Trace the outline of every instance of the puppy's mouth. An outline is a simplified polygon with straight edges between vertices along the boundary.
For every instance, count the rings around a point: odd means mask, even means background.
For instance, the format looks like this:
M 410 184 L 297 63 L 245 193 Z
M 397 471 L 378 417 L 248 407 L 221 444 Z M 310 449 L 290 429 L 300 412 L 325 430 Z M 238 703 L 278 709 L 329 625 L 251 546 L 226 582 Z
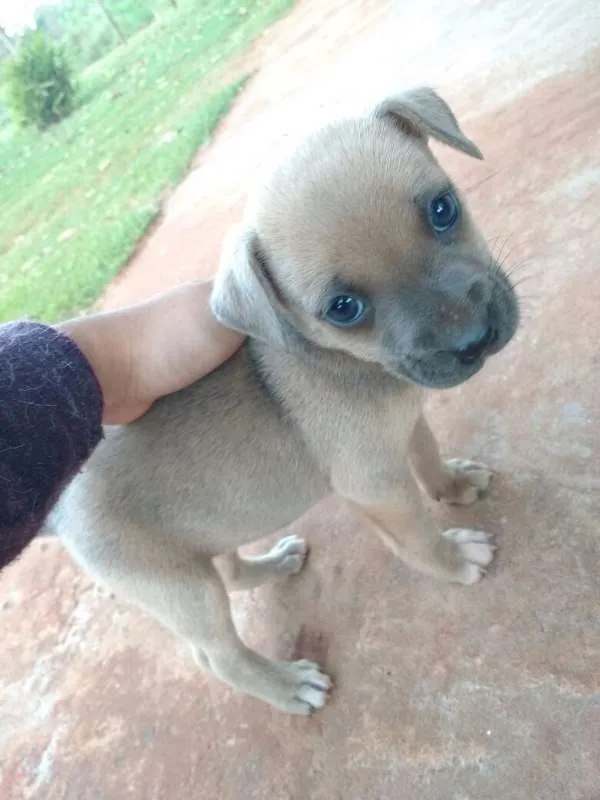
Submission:
M 512 339 L 518 327 L 519 321 L 519 309 L 518 300 L 509 280 L 499 268 L 494 273 L 493 290 L 484 315 L 485 321 L 476 337 L 459 348 L 433 351 L 427 354 L 409 355 L 400 362 L 395 364 L 389 371 L 426 388 L 442 389 L 455 387 L 467 381 L 481 370 L 489 357 L 501 351 Z

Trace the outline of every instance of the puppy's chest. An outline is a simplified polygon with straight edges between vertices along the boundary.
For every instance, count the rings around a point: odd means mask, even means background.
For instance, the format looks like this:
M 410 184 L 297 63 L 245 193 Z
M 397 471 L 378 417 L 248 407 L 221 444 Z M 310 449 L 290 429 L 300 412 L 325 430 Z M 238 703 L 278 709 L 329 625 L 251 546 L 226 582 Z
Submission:
M 388 443 L 397 448 L 405 448 L 422 408 L 423 396 L 422 390 L 401 382 L 385 373 L 375 365 L 350 363 L 334 357 L 329 363 L 324 359 L 301 358 L 278 361 L 269 365 L 267 380 L 287 412 L 295 421 L 310 449 L 316 456 L 320 464 L 325 465 L 331 457 L 344 452 L 368 453 L 378 451 L 382 443 Z

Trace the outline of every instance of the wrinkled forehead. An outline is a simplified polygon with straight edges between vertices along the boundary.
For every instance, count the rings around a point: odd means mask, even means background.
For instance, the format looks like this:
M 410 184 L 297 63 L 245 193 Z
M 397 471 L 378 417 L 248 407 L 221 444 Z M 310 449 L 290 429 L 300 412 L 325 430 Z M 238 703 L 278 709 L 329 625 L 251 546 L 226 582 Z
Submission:
M 448 189 L 450 181 L 423 142 L 396 130 L 393 126 L 375 121 L 358 121 L 331 126 L 313 137 L 276 171 L 266 186 L 257 210 L 256 228 L 274 277 L 285 278 L 293 293 L 319 297 L 335 286 L 371 290 L 396 278 L 400 259 L 408 270 L 421 260 L 423 249 L 430 246 L 430 235 L 424 223 L 424 209 L 435 196 Z

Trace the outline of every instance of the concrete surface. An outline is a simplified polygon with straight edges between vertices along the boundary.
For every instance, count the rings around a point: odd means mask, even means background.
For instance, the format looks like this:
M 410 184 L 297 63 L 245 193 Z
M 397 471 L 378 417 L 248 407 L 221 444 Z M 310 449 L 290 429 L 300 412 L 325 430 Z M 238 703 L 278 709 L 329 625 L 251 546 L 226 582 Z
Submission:
M 240 215 L 244 195 L 276 148 L 323 115 L 378 97 L 383 87 L 433 82 L 451 102 L 488 159 L 482 165 L 439 148 L 442 161 L 468 194 L 475 214 L 521 283 L 525 320 L 517 341 L 469 385 L 434 397 L 430 415 L 446 452 L 486 459 L 498 472 L 490 500 L 468 511 L 439 511 L 445 525 L 471 523 L 497 533 L 501 550 L 487 579 L 472 590 L 436 584 L 393 561 L 374 536 L 331 499 L 293 526 L 314 545 L 308 569 L 294 581 L 236 598 L 236 616 L 247 640 L 272 655 L 317 657 L 337 680 L 330 707 L 309 720 L 288 718 L 199 674 L 180 644 L 144 615 L 91 585 L 54 543 L 38 543 L 1 578 L 2 648 L 0 654 L 0 795 L 3 799 L 86 800 L 251 800 L 600 800 L 600 464 L 600 279 L 600 8 L 595 0 L 524 0 L 387 2 L 307 0 L 262 39 L 248 62 L 264 65 L 196 167 L 168 204 L 164 220 L 106 296 L 106 305 L 119 305 L 192 275 L 211 275 L 217 262 L 221 235 Z

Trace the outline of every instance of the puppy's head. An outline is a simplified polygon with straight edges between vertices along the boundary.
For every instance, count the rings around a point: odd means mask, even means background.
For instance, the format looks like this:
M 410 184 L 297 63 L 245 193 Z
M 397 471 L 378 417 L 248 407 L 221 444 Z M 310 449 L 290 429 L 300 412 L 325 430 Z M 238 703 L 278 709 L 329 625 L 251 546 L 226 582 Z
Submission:
M 213 310 L 224 323 L 247 334 L 282 346 L 298 335 L 322 347 L 345 351 L 357 358 L 379 363 L 390 373 L 428 387 L 443 388 L 460 384 L 481 369 L 487 357 L 501 350 L 513 336 L 518 322 L 518 306 L 511 284 L 494 259 L 472 221 L 463 198 L 436 161 L 427 144 L 429 136 L 476 158 L 483 157 L 477 147 L 463 135 L 449 107 L 430 89 L 420 89 L 383 101 L 369 117 L 336 123 L 316 133 L 272 174 L 258 198 L 251 225 L 227 244 L 213 294 Z

